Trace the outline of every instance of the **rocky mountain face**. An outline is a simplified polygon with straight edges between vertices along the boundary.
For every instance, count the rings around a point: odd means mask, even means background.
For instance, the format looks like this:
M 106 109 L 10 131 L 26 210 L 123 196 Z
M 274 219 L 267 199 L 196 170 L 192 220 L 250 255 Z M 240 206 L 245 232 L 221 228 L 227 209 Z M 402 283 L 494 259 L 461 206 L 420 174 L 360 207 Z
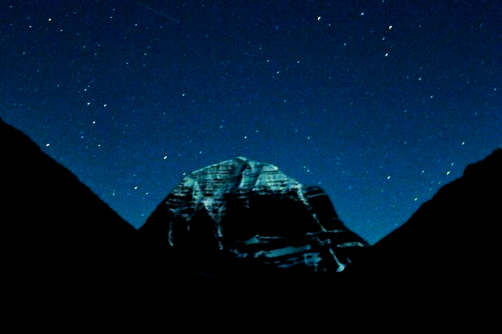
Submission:
M 174 254 L 192 270 L 204 276 L 213 277 L 235 273 L 241 269 L 248 275 L 257 271 L 312 272 L 340 272 L 368 246 L 365 241 L 345 227 L 338 217 L 327 195 L 318 187 L 306 187 L 284 174 L 275 166 L 239 157 L 195 171 L 183 180 L 158 207 L 139 231 L 150 238 L 157 238 L 156 244 L 163 244 L 168 248 L 161 252 Z

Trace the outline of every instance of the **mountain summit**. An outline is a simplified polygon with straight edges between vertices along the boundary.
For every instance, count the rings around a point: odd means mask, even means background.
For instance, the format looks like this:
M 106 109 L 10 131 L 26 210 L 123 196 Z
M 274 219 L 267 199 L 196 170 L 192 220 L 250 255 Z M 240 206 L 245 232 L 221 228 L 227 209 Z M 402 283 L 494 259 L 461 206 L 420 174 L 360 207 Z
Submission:
M 306 272 L 326 271 L 339 273 L 367 244 L 363 239 L 346 228 L 339 219 L 326 193 L 320 187 L 307 187 L 284 174 L 275 166 L 241 157 L 237 157 L 193 172 L 180 182 L 158 207 L 140 230 L 149 235 L 162 239 L 158 242 L 168 244 L 168 248 L 176 253 L 176 257 L 196 271 L 206 273 L 225 272 L 231 262 L 233 271 L 236 267 L 260 269 L 291 269 Z

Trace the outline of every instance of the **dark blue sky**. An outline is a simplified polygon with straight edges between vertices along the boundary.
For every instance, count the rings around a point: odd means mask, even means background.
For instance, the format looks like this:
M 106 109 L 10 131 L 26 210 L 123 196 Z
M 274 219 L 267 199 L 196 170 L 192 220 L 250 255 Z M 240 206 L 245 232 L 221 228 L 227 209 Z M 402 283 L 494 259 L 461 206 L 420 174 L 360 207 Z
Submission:
M 372 244 L 406 221 L 421 204 L 432 197 L 441 186 L 461 176 L 467 164 L 478 161 L 502 145 L 502 5 L 501 1 L 296 1 L 7 1 L 0 4 L 0 86 L 0 118 L 29 135 L 42 149 L 72 171 L 126 220 L 138 228 L 186 173 L 239 155 L 277 165 L 283 172 L 306 185 L 321 185 L 328 193 L 344 223 Z

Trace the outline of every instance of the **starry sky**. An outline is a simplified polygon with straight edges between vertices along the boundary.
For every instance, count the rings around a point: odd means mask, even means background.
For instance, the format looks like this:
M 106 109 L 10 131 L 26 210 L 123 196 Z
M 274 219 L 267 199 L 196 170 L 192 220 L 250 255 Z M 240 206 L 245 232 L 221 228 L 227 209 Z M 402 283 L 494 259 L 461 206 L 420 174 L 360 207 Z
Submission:
M 326 190 L 344 224 L 373 244 L 403 223 L 443 185 L 461 176 L 467 165 L 482 159 L 502 144 L 502 2 L 478 0 L 438 1 L 319 1 L 315 0 L 233 1 L 176 0 L 170 1 L 3 1 L 0 5 L 0 117 L 32 138 L 49 155 L 69 169 L 127 221 L 138 228 L 183 177 L 196 169 L 238 156 L 273 164 L 304 185 L 319 185 Z

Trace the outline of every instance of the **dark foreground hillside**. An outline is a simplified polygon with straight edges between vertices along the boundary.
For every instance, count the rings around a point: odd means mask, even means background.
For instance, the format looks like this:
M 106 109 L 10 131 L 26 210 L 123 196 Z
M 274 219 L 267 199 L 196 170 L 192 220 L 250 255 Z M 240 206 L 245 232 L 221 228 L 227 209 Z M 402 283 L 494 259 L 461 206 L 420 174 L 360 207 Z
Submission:
M 502 221 L 500 214 L 502 206 L 502 149 L 498 149 L 482 161 L 468 166 L 462 177 L 442 187 L 432 199 L 421 206 L 406 223 L 375 244 L 366 255 L 350 265 L 344 273 L 353 280 L 358 282 L 362 291 L 370 295 L 407 302 L 432 300 L 436 306 L 444 303 L 461 307 L 477 308 L 500 295 L 501 236 L 499 232 Z
M 125 265 L 131 254 L 130 244 L 136 230 L 121 218 L 84 185 L 72 173 L 49 157 L 23 133 L 0 121 L 1 167 L 2 231 L 1 235 L 2 253 L 2 264 L 4 277 L 18 285 L 23 280 L 23 289 L 31 289 L 38 285 L 55 288 L 62 284 L 76 284 L 76 282 L 94 280 Z

